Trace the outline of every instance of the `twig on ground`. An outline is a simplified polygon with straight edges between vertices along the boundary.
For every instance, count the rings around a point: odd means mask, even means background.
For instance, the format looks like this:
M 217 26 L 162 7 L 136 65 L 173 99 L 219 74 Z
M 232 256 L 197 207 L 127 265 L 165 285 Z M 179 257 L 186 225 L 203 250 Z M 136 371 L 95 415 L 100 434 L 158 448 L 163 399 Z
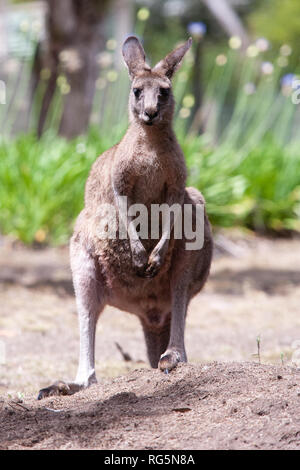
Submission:
M 258 359 L 258 363 L 261 364 L 260 347 L 261 340 L 260 336 L 261 335 L 257 336 L 256 340 L 257 346 L 257 353 L 251 355 L 254 357 L 257 357 Z
M 58 413 L 65 411 L 66 410 L 60 409 L 53 409 L 45 407 L 44 409 L 51 412 Z
M 122 348 L 116 341 L 115 344 L 117 348 L 121 354 L 124 360 L 124 361 L 128 362 L 133 360 L 132 359 L 130 355 L 122 349 Z
M 8 402 L 8 403 L 14 410 L 14 408 L 13 404 L 14 405 L 18 406 L 27 411 L 30 411 L 30 409 L 20 403 L 13 401 Z

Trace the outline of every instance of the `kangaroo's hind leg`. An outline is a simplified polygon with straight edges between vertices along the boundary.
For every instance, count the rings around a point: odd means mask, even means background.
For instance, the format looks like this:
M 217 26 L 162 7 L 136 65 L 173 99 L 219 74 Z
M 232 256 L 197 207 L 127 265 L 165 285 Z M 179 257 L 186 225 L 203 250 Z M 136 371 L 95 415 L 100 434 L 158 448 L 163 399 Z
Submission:
M 104 306 L 104 292 L 97 262 L 88 251 L 72 237 L 70 251 L 71 265 L 79 320 L 80 340 L 80 349 L 78 370 L 75 381 L 70 383 L 60 382 L 56 382 L 52 385 L 39 391 L 38 399 L 53 395 L 70 395 L 97 382 L 95 372 L 94 361 L 95 363 L 95 336 L 97 320 Z
M 172 298 L 172 311 L 170 335 L 169 341 L 166 350 L 162 351 L 161 354 L 158 367 L 165 372 L 172 370 L 176 366 L 178 362 L 187 362 L 187 358 L 185 349 L 184 338 L 185 322 L 187 306 L 187 287 L 185 283 L 178 283 L 174 288 Z
M 147 353 L 150 364 L 152 368 L 157 368 L 159 361 L 160 357 L 167 347 L 169 342 L 170 334 L 170 319 L 168 318 L 162 326 L 156 327 L 152 327 L 145 323 L 142 325 L 147 349 Z
M 205 212 L 204 200 L 200 192 L 193 188 L 186 188 L 184 204 L 188 204 L 192 209 L 191 213 L 192 231 L 195 235 L 197 249 L 191 249 L 191 245 L 187 245 L 188 240 L 184 238 L 176 243 L 171 272 L 171 282 L 172 304 L 171 326 L 169 343 L 166 350 L 162 355 L 159 362 L 159 369 L 166 371 L 170 370 L 177 366 L 177 362 L 186 362 L 187 358 L 185 348 L 184 339 L 185 323 L 188 304 L 192 297 L 201 290 L 207 279 L 209 272 L 211 263 L 213 242 L 209 221 Z M 198 220 L 196 215 L 197 211 L 204 216 Z M 198 238 L 203 240 L 203 244 L 198 247 Z

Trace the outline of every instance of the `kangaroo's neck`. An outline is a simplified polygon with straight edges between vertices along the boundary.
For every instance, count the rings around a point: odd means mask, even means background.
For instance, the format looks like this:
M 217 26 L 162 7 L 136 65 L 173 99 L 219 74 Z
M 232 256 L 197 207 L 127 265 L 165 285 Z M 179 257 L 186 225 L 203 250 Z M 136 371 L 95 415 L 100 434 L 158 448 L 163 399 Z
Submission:
M 160 123 L 148 126 L 137 121 L 132 121 L 129 126 L 127 132 L 127 136 L 134 141 L 140 145 L 144 143 L 146 146 L 150 145 L 159 148 L 171 141 L 176 142 L 176 137 L 172 127 L 172 123 Z

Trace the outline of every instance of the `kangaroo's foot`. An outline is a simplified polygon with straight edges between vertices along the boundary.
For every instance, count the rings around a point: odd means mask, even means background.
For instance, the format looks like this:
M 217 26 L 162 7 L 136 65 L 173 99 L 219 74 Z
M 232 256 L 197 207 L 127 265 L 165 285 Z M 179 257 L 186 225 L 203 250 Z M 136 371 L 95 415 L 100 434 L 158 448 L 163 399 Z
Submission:
M 173 349 L 168 349 L 165 353 L 161 355 L 160 360 L 158 366 L 161 370 L 167 373 L 176 367 L 179 362 L 187 362 L 187 359 L 185 353 L 182 353 L 177 350 L 172 348 Z
M 75 383 L 68 383 L 61 381 L 57 381 L 48 387 L 41 389 L 39 392 L 37 399 L 40 400 L 47 397 L 51 396 L 64 395 L 71 395 L 75 393 L 84 388 L 86 388 L 82 385 Z

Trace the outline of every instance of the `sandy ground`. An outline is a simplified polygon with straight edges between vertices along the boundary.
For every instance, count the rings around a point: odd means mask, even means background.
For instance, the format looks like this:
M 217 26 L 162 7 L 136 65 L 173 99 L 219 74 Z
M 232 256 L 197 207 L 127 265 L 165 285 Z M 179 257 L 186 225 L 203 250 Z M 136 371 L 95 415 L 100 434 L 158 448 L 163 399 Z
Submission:
M 157 449 L 300 448 L 300 375 L 297 367 L 300 363 L 300 240 L 270 240 L 249 235 L 241 237 L 239 233 L 226 234 L 226 238 L 218 238 L 234 256 L 217 249 L 209 280 L 203 292 L 192 301 L 189 308 L 186 332 L 186 344 L 189 361 L 167 376 L 148 367 L 142 331 L 138 320 L 133 316 L 108 307 L 102 315 L 97 326 L 96 371 L 100 384 L 70 397 L 59 397 L 36 401 L 37 391 L 58 379 L 71 380 L 76 374 L 78 351 L 78 337 L 77 318 L 66 248 L 39 250 L 26 249 L 5 239 L 0 240 L 0 363 L 0 448 L 36 448 Z M 116 343 L 130 356 L 131 361 L 125 361 Z M 257 356 L 257 337 L 260 337 L 260 365 Z

